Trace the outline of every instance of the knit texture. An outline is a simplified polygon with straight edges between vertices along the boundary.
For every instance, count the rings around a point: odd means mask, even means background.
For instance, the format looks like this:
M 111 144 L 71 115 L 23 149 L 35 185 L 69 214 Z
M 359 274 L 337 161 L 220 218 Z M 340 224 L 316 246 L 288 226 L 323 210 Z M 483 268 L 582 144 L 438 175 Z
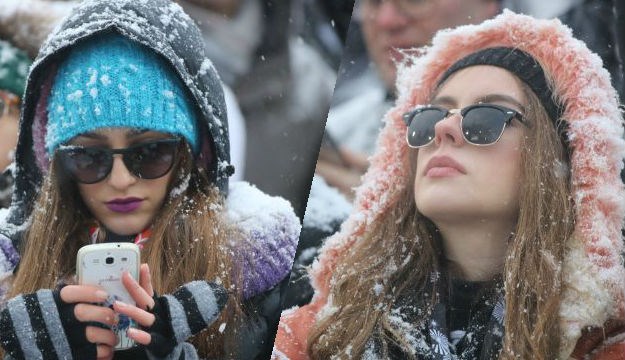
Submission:
M 225 305 L 228 298 L 228 295 L 223 287 L 204 281 L 193 281 L 179 288 L 171 295 L 165 295 L 161 298 L 164 300 L 164 307 L 167 308 L 168 320 L 171 325 L 175 339 L 180 343 L 203 330 L 213 323 Z
M 89 323 L 78 321 L 74 314 L 75 304 L 68 304 L 63 302 L 58 291 L 43 289 L 32 294 L 20 295 L 9 300 L 5 308 L 0 314 L 0 344 L 11 357 L 17 359 L 78 359 L 95 358 L 97 346 L 87 340 L 85 331 Z M 181 286 L 173 295 L 165 295 L 155 299 L 157 306 L 152 310 L 157 320 L 154 326 L 146 329 L 152 336 L 152 341 L 147 347 L 151 359 L 179 359 L 184 352 L 186 359 L 198 359 L 194 348 L 184 344 L 185 340 L 205 329 L 215 321 L 227 302 L 228 294 L 222 286 L 204 281 L 194 281 Z M 173 334 L 175 341 L 168 346 L 162 346 L 156 342 L 171 340 Z M 159 349 L 158 356 L 149 350 Z
M 7 90 L 12 93 L 21 97 L 24 92 L 26 79 L 31 62 L 30 58 L 22 51 L 5 41 L 0 40 L 0 90 Z
M 233 251 L 235 258 L 236 267 L 241 273 L 232 276 L 242 278 L 242 294 L 244 299 L 248 299 L 265 291 L 276 285 L 290 273 L 292 266 L 301 229 L 299 219 L 295 216 L 291 204 L 282 198 L 266 195 L 254 186 L 244 182 L 231 183 L 229 195 L 226 201 L 226 205 L 229 222 L 236 224 L 240 232 L 246 240 L 244 244 L 237 242 L 233 243 Z
M 467 67 L 477 65 L 489 65 L 503 68 L 513 73 L 529 86 L 538 97 L 552 120 L 557 121 L 561 117 L 563 109 L 555 103 L 552 92 L 547 83 L 543 69 L 537 61 L 529 54 L 519 49 L 503 47 L 497 47 L 495 48 L 488 48 L 471 54 L 461 59 L 455 63 L 444 73 L 439 81 L 439 85 L 456 72 Z
M 189 95 L 184 89 L 184 85 L 168 65 L 154 52 L 141 45 L 114 33 L 95 36 L 73 48 L 58 69 L 47 104 L 48 116 L 47 132 L 45 137 L 46 149 L 49 155 L 61 144 L 80 134 L 108 127 L 126 127 L 144 129 L 180 135 L 186 139 L 196 153 L 199 149 L 196 114 Z
M 87 340 L 85 332 L 87 324 L 78 321 L 74 314 L 75 304 L 64 303 L 60 298 L 59 292 L 43 289 L 35 293 L 16 296 L 7 302 L 6 308 L 0 313 L 0 343 L 4 349 L 13 359 L 40 359 L 47 358 L 52 359 L 95 358 L 96 352 L 96 346 Z

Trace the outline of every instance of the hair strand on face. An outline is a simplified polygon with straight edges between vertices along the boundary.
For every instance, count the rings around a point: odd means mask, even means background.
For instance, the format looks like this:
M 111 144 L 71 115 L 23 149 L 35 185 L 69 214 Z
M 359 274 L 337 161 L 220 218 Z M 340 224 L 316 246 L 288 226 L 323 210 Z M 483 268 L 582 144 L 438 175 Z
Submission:
M 197 335 L 191 340 L 201 356 L 233 356 L 223 353 L 224 349 L 238 350 L 224 343 L 229 339 L 236 339 L 237 323 L 244 321 L 244 313 L 240 303 L 241 297 L 240 293 L 241 280 L 235 269 L 237 259 L 230 249 L 230 242 L 242 235 L 226 219 L 223 204 L 223 197 L 215 185 L 211 183 L 204 169 L 196 165 L 188 147 L 186 146 L 173 170 L 174 174 L 167 198 L 153 220 L 152 235 L 141 251 L 141 260 L 150 266 L 153 287 L 157 294 L 171 293 L 184 283 L 200 279 L 220 283 L 231 293 L 228 302 L 220 317 L 208 330 Z M 60 162 L 53 158 L 49 175 L 45 180 L 31 216 L 31 225 L 24 237 L 21 263 L 29 266 L 21 266 L 11 281 L 12 285 L 8 298 L 24 293 L 31 293 L 43 288 L 55 288 L 58 283 L 73 283 L 74 279 L 76 255 L 80 247 L 90 243 L 88 229 L 98 223 L 93 219 L 82 202 L 76 186 L 61 169 Z M 219 326 L 224 323 L 228 324 L 225 331 L 219 331 Z M 55 261 L 39 261 L 45 258 Z

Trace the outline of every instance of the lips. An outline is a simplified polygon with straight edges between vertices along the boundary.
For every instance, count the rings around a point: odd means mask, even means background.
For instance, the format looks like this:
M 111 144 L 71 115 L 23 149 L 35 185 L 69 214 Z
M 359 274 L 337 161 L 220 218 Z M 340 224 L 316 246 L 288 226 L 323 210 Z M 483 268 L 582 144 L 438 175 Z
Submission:
M 436 156 L 429 160 L 424 171 L 425 176 L 430 177 L 444 177 L 453 176 L 461 174 L 466 174 L 466 170 L 463 166 L 453 159 L 447 156 Z
M 106 203 L 107 208 L 111 211 L 119 213 L 127 213 L 132 212 L 139 208 L 143 200 L 144 199 L 133 197 L 129 197 L 127 198 L 121 198 L 112 200 Z

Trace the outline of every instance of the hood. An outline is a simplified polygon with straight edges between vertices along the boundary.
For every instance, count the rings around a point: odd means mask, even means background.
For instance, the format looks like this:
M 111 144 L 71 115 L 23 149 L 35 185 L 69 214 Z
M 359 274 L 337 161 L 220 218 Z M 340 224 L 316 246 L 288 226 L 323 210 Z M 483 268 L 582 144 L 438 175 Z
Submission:
M 36 111 L 38 107 L 45 109 L 50 83 L 57 64 L 62 60 L 68 49 L 98 33 L 114 31 L 153 50 L 168 63 L 186 86 L 197 106 L 202 152 L 197 158 L 198 164 L 207 168 L 222 193 L 226 194 L 228 187 L 228 178 L 234 171 L 230 164 L 227 117 L 222 84 L 212 63 L 205 55 L 202 38 L 196 25 L 178 5 L 166 0 L 88 0 L 77 5 L 69 16 L 56 28 L 43 45 L 31 68 L 23 100 L 19 139 L 16 154 L 15 185 L 5 233 L 15 241 L 28 218 L 40 187 L 41 181 L 46 169 L 46 159 L 36 158 L 33 144 L 37 144 L 45 133 L 46 119 L 40 120 L 42 112 Z
M 479 25 L 470 25 L 439 32 L 425 55 L 410 58 L 410 64 L 401 65 L 398 74 L 398 99 L 396 105 L 384 117 L 385 126 L 378 139 L 377 150 L 371 159 L 371 165 L 356 193 L 354 211 L 336 235 L 327 240 L 312 270 L 312 280 L 316 291 L 313 303 L 322 304 L 327 300 L 331 275 L 339 257 L 362 238 L 368 226 L 394 202 L 407 184 L 409 169 L 409 149 L 405 140 L 406 125 L 402 120 L 402 114 L 418 105 L 427 104 L 430 94 L 446 69 L 463 57 L 484 48 L 501 46 L 521 49 L 530 54 L 541 63 L 546 73 L 552 76 L 555 87 L 554 92 L 560 95 L 565 105 L 563 119 L 568 125 L 567 137 L 569 141 L 571 182 L 575 212 L 575 230 L 571 238 L 565 239 L 567 246 L 563 268 L 564 273 L 563 294 L 560 310 L 562 354 L 570 354 L 584 326 L 602 326 L 608 318 L 625 318 L 625 269 L 622 263 L 623 243 L 621 233 L 625 211 L 625 192 L 620 176 L 625 150 L 621 115 L 615 90 L 611 87 L 609 74 L 602 66 L 600 58 L 588 50 L 585 44 L 572 37 L 571 31 L 557 20 L 539 20 L 505 11 L 500 15 Z

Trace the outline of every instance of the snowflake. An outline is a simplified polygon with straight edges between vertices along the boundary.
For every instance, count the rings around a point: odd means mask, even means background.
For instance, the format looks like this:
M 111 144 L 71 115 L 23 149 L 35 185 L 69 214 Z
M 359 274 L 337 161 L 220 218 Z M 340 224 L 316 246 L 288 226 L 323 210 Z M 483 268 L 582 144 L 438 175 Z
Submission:
M 433 348 L 436 353 L 442 355 L 446 358 L 448 358 L 450 354 L 449 349 L 449 343 L 447 337 L 443 333 L 436 329 L 430 329 L 430 337 L 434 340 Z
M 505 315 L 505 306 L 503 300 L 504 299 L 500 299 L 495 306 L 493 310 L 493 315 L 499 324 L 503 324 L 503 320 Z

